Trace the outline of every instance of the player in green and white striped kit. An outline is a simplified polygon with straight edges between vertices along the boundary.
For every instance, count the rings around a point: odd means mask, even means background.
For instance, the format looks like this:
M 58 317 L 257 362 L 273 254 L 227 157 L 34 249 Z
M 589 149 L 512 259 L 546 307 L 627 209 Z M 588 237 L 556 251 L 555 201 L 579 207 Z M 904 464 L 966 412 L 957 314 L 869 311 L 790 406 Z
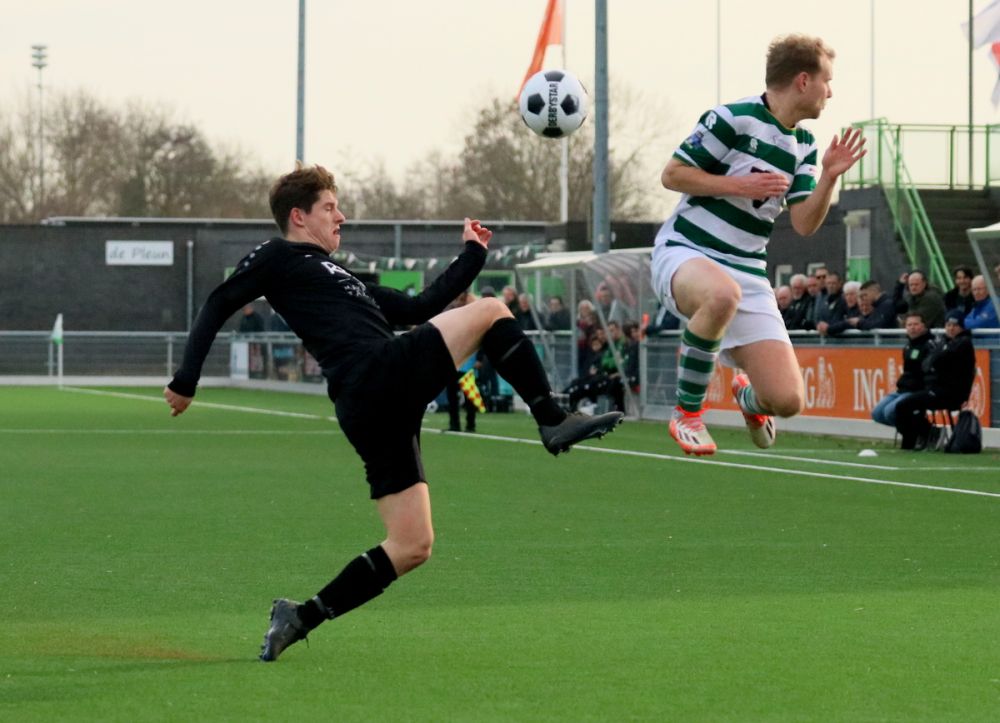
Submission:
M 798 125 L 802 120 L 818 118 L 830 96 L 834 52 L 819 39 L 795 34 L 775 39 L 768 49 L 764 94 L 714 108 L 703 115 L 694 131 L 675 152 L 660 177 L 664 187 L 684 194 L 676 209 L 657 234 L 652 260 L 653 288 L 668 310 L 686 320 L 679 362 L 677 406 L 670 422 L 670 433 L 687 454 L 713 454 L 717 449 L 700 416 L 717 358 L 745 371 L 734 380 L 733 391 L 756 445 L 769 448 L 774 440 L 773 416 L 792 416 L 802 411 L 804 392 L 799 368 L 769 282 L 766 265 L 766 248 L 775 219 L 787 204 L 794 230 L 807 237 L 820 227 L 828 211 L 837 179 L 865 154 L 863 138 L 856 129 L 834 138 L 820 161 L 821 176 L 816 181 L 817 149 L 814 137 Z

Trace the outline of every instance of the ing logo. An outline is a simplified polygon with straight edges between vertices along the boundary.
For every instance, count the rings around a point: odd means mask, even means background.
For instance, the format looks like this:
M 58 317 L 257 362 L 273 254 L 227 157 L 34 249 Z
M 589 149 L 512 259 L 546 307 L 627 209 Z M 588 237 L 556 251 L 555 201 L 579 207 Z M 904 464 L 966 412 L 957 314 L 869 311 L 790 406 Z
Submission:
M 801 371 L 805 392 L 805 406 L 810 409 L 833 409 L 836 403 L 836 383 L 833 366 L 826 361 L 825 357 L 820 356 L 817 360 L 816 366 L 802 367 Z

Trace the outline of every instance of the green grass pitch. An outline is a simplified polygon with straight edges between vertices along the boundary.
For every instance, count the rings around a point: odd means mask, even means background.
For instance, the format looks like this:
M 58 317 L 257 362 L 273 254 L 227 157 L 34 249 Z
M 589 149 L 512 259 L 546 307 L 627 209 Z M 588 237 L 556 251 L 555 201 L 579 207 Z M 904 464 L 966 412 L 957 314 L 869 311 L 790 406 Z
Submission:
M 555 459 L 543 452 L 528 418 L 520 414 L 482 416 L 479 436 L 439 434 L 445 415 L 428 415 L 423 441 L 437 536 L 432 560 L 364 607 L 323 626 L 272 665 L 256 661 L 272 597 L 310 597 L 350 559 L 381 540 L 381 526 L 363 480 L 363 467 L 330 417 L 333 407 L 321 396 L 205 389 L 185 416 L 172 420 L 156 389 L 76 390 L 1 388 L 0 401 L 0 720 L 177 720 L 500 721 L 997 720 L 1000 716 L 1000 469 L 996 453 L 971 456 L 904 453 L 874 442 L 781 434 L 775 449 L 759 454 L 741 430 L 718 430 L 720 453 L 710 460 L 684 459 L 667 438 L 663 425 L 628 422 L 602 441 Z M 878 457 L 857 457 L 863 446 L 876 447 Z

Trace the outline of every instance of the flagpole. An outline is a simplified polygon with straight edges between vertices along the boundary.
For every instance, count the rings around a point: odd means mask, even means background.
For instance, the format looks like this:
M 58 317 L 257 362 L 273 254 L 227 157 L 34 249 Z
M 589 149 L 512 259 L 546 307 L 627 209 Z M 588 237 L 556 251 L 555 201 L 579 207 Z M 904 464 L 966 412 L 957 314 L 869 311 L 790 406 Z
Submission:
M 565 234 L 565 226 L 568 222 L 568 174 L 569 158 L 568 137 L 563 137 L 561 141 L 560 180 L 560 223 L 564 225 Z M 564 1 L 561 16 L 562 29 L 561 33 L 562 45 L 562 68 L 567 69 L 566 46 L 566 19 L 567 9 Z
M 969 159 L 968 158 L 969 167 L 969 176 L 968 180 L 969 188 L 973 188 L 973 155 L 974 149 L 973 126 L 974 121 L 973 104 L 973 47 L 974 29 L 973 0 L 969 0 L 968 4 L 969 26 L 968 31 L 969 45 L 968 54 L 969 52 L 968 91 Z
M 595 0 L 595 131 L 593 173 L 593 211 L 592 250 L 599 254 L 608 252 L 610 247 L 610 210 L 608 164 L 608 122 L 609 110 L 607 24 L 607 0 Z

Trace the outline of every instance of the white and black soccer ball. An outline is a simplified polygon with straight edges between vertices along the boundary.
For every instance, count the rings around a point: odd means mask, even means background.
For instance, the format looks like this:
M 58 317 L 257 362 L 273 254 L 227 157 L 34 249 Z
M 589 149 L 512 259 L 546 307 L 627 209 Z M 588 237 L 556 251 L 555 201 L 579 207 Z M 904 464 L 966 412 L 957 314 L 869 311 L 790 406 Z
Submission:
M 522 90 L 519 101 L 520 113 L 526 125 L 537 134 L 550 138 L 558 138 L 572 134 L 582 125 L 587 116 L 588 98 L 586 90 L 580 81 L 572 74 L 564 70 L 554 69 L 540 71 L 529 79 Z

